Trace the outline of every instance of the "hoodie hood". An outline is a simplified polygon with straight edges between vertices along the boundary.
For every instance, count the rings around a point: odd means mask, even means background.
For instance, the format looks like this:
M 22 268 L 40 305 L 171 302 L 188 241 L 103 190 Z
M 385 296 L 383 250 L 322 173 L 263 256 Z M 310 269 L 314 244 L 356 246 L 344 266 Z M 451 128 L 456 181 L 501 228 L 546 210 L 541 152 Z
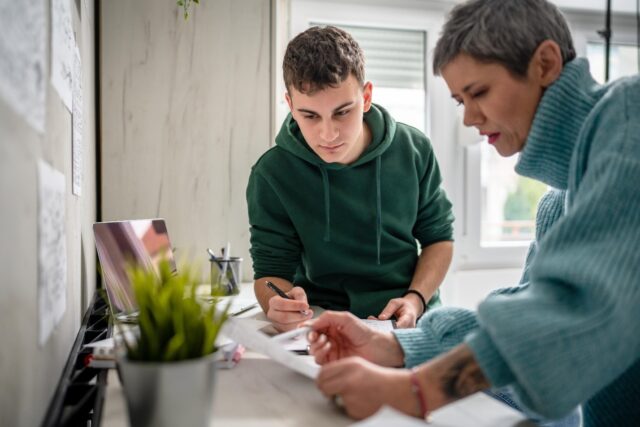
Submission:
M 371 108 L 364 115 L 363 121 L 369 126 L 372 137 L 370 144 L 356 161 L 348 165 L 335 163 L 328 163 L 321 159 L 309 146 L 303 136 L 299 126 L 290 113 L 285 120 L 276 138 L 276 145 L 281 148 L 318 168 L 322 177 L 323 187 L 323 195 L 325 215 L 325 224 L 324 241 L 329 242 L 331 238 L 331 228 L 330 205 L 331 201 L 329 171 L 338 171 L 355 168 L 372 161 L 376 162 L 375 168 L 376 172 L 376 211 L 377 263 L 380 264 L 380 250 L 382 231 L 381 180 L 381 161 L 380 157 L 390 146 L 395 136 L 396 128 L 396 122 L 383 107 L 372 103 Z

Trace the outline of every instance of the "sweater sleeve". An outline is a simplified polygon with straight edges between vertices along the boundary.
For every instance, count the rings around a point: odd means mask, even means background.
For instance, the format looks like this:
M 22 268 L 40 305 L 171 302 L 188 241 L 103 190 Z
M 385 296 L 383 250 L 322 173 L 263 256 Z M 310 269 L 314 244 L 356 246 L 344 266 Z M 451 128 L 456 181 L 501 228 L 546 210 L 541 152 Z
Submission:
M 615 148 L 594 154 L 573 196 L 570 208 L 539 243 L 534 261 L 529 271 L 530 286 L 514 295 L 499 295 L 486 299 L 478 308 L 479 329 L 469 336 L 466 340 L 493 386 L 502 386 L 511 383 L 521 402 L 536 412 L 551 418 L 563 415 L 607 385 L 632 365 L 640 353 L 640 316 L 636 313 L 640 302 L 640 287 L 638 283 L 638 266 L 640 262 L 640 192 L 636 189 L 640 170 L 640 132 L 630 130 L 630 121 L 609 133 L 608 145 Z
M 250 176 L 246 194 L 250 227 L 250 253 L 253 261 L 254 279 L 269 276 L 280 277 L 292 282 L 297 268 L 301 261 L 301 244 L 295 228 L 276 193 L 263 176 L 254 168 Z
M 425 142 L 428 149 L 426 156 L 426 162 L 419 186 L 419 195 L 417 219 L 413 229 L 413 234 L 420 243 L 422 247 L 441 241 L 449 241 L 453 240 L 453 225 L 454 217 L 452 211 L 452 205 L 441 186 L 442 179 L 436 157 L 429 141 Z
M 450 307 L 442 307 L 428 311 L 421 319 L 415 329 L 399 329 L 392 331 L 402 348 L 405 356 L 405 367 L 412 367 L 420 364 L 452 348 L 461 343 L 466 335 L 478 327 L 475 313 L 467 309 Z

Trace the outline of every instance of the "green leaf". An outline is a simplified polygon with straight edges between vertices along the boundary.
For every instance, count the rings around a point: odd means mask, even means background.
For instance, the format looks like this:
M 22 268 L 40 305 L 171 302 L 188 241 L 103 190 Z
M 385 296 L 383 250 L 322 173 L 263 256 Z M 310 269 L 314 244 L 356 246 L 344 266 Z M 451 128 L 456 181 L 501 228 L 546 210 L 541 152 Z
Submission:
M 198 299 L 196 290 L 200 280 L 195 266 L 186 264 L 180 267 L 179 273 L 174 273 L 172 264 L 165 260 L 158 264 L 157 271 L 134 266 L 127 269 L 139 311 L 138 321 L 140 333 L 135 342 L 125 341 L 128 358 L 132 360 L 169 362 L 205 356 L 215 351 L 215 341 L 222 326 L 228 317 L 229 303 L 223 308 L 215 306 L 220 302 L 216 298 L 213 306 L 201 303 Z

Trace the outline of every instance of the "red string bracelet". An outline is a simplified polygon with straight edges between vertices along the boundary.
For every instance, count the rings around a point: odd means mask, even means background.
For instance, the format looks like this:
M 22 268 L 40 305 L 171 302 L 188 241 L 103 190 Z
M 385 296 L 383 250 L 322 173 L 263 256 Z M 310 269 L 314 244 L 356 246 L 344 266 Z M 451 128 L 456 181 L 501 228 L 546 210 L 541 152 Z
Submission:
M 419 408 L 421 416 L 424 420 L 428 420 L 428 414 L 429 416 L 428 408 L 424 393 L 418 378 L 417 373 L 417 367 L 412 368 L 410 378 L 412 391 L 416 397 L 419 403 Z

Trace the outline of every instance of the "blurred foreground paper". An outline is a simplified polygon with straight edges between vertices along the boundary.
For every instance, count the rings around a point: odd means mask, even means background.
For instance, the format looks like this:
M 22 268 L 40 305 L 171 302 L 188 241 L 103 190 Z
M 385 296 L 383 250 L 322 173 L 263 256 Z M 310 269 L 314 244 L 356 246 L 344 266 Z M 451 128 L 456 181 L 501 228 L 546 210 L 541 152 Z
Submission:
M 448 405 L 433 412 L 430 416 L 430 421 L 427 425 L 423 420 L 409 416 L 387 406 L 382 407 L 377 413 L 362 421 L 352 424 L 351 427 L 384 427 L 388 426 L 401 427 L 415 427 L 428 425 L 430 427 L 466 427 L 470 426 L 479 427 L 534 427 L 534 425 L 527 421 L 523 414 L 508 406 L 480 392 Z
M 66 309 L 66 291 L 67 271 L 65 221 L 65 176 L 44 162 L 39 160 L 38 167 L 38 289 L 39 323 L 39 344 L 44 346 L 55 327 L 60 321 Z
M 45 123 L 46 93 L 46 39 L 45 2 L 41 0 L 31 0 L 19 1 L 11 0 L 0 0 L 0 96 L 4 99 L 8 106 L 24 118 L 26 122 L 40 133 L 44 133 Z

